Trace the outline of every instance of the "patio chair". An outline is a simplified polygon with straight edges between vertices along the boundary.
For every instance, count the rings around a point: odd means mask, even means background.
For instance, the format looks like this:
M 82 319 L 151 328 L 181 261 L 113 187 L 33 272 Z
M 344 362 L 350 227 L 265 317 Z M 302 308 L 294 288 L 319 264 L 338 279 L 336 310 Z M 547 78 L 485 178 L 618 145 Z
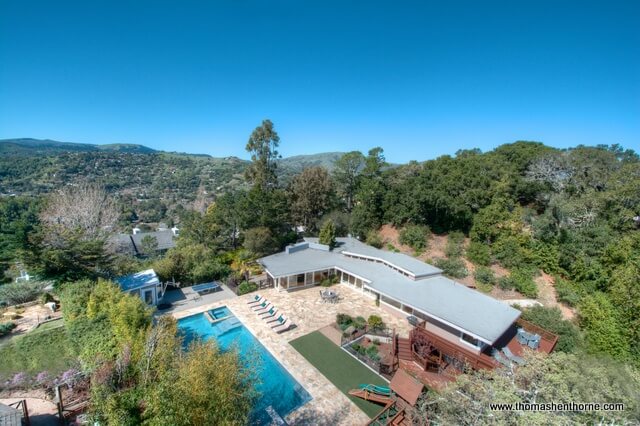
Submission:
M 264 299 L 261 303 L 255 304 L 251 306 L 251 310 L 252 308 L 255 312 L 256 311 L 260 310 L 268 306 L 270 303 L 268 300 Z
M 500 351 L 494 348 L 492 352 L 492 356 L 501 364 L 507 367 L 511 367 L 511 361 L 504 357 Z
M 277 307 L 273 306 L 270 310 L 264 313 L 259 314 L 260 318 L 266 321 L 270 319 L 272 319 L 277 315 L 279 310 L 278 309 Z
M 279 334 L 285 332 L 289 330 L 293 325 L 288 318 L 282 323 L 282 324 L 276 327 L 273 327 L 273 330 Z
M 265 308 L 255 310 L 256 314 L 260 315 L 261 314 L 266 313 L 275 306 L 270 302 L 264 307 Z
M 281 326 L 282 325 L 287 322 L 288 318 L 283 314 L 280 314 L 277 319 L 268 322 L 272 328 L 276 328 Z
M 264 298 L 261 296 L 257 294 L 246 304 L 253 304 L 261 302 Z
M 517 364 L 521 364 L 525 361 L 520 357 L 513 354 L 509 348 L 505 346 L 502 350 L 502 351 L 507 358 L 511 361 L 515 362 Z
M 541 338 L 540 335 L 536 334 L 535 335 L 534 334 L 530 340 L 529 338 L 527 345 L 532 349 L 537 350 L 539 347 Z

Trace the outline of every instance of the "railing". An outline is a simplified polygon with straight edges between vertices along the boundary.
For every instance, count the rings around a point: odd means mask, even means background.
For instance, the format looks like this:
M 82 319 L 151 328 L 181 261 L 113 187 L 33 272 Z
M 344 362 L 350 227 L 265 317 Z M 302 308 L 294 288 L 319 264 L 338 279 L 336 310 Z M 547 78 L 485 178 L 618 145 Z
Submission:
M 466 365 L 476 369 L 492 369 L 498 366 L 497 361 L 485 354 L 475 352 L 462 346 L 456 345 L 433 333 L 423 328 L 414 328 L 410 333 L 411 350 L 417 361 L 424 362 L 425 368 L 427 360 L 415 352 L 413 345 L 416 340 L 423 340 L 432 345 L 444 358 L 448 358 L 449 362 L 458 368 L 459 366 Z
M 374 329 L 365 324 L 364 328 L 358 329 L 352 333 L 348 336 L 345 336 L 343 331 L 335 324 L 333 325 L 340 331 L 341 335 L 341 346 L 349 344 L 357 340 L 363 336 L 368 335 L 391 339 L 393 338 L 393 330 L 387 328 L 383 329 Z
M 395 402 L 391 401 L 385 405 L 383 409 L 366 425 L 369 426 L 381 426 L 388 425 L 390 420 L 395 417 L 398 413 L 398 411 L 395 407 Z
M 344 349 L 359 360 L 371 368 L 379 374 L 381 374 L 381 365 L 379 361 L 375 361 L 368 357 L 359 353 L 351 347 L 351 343 L 347 345 L 343 346 Z
M 524 330 L 533 334 L 537 334 L 541 336 L 541 338 L 551 343 L 552 350 L 558 340 L 558 336 L 532 323 L 522 319 L 518 319 L 515 324 L 524 328 Z

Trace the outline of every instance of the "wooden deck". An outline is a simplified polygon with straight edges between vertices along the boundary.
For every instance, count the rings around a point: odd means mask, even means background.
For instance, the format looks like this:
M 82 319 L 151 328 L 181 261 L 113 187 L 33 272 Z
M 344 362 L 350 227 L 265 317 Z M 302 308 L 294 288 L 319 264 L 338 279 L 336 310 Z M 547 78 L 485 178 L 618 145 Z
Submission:
M 449 367 L 442 372 L 433 372 L 425 371 L 420 365 L 413 361 L 400 360 L 400 368 L 404 370 L 424 384 L 429 388 L 436 390 L 441 390 L 449 383 L 455 380 L 456 375 L 460 374 L 458 371 L 451 367 Z

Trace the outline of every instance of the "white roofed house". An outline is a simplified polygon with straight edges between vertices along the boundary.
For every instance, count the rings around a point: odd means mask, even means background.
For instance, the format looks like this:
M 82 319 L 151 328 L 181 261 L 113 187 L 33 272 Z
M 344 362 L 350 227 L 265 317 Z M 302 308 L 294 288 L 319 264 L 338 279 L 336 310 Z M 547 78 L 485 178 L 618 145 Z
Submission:
M 493 368 L 501 363 L 518 362 L 522 353 L 522 339 L 516 342 L 516 334 L 520 337 L 525 336 L 519 329 L 528 328 L 527 337 L 538 336 L 529 347 L 550 353 L 558 337 L 518 319 L 521 313 L 507 304 L 469 288 L 443 275 L 442 270 L 405 254 L 383 251 L 367 245 L 353 238 L 337 238 L 337 247 L 332 250 L 327 246 L 319 244 L 317 238 L 306 238 L 304 242 L 290 246 L 283 252 L 262 258 L 258 261 L 264 268 L 271 283 L 280 291 L 290 291 L 318 284 L 327 277 L 336 275 L 340 283 L 350 286 L 383 305 L 400 313 L 417 317 L 420 322 L 419 327 L 415 327 L 406 342 L 400 341 L 398 346 L 407 345 L 404 355 L 427 366 L 429 360 L 437 359 L 441 363 L 452 363 L 456 357 L 458 365 L 468 363 L 478 368 Z
M 122 291 L 137 295 L 148 305 L 153 306 L 157 305 L 163 294 L 163 287 L 157 275 L 153 269 L 143 271 L 120 277 L 115 280 L 119 285 Z

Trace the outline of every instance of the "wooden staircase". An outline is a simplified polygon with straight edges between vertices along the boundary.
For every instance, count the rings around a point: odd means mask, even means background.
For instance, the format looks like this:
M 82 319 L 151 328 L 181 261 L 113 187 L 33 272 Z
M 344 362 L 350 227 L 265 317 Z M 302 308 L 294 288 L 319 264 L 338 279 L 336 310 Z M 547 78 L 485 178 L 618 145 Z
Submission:
M 408 361 L 412 361 L 413 359 L 411 348 L 410 340 L 407 338 L 398 337 L 397 339 L 398 357 L 399 359 Z

